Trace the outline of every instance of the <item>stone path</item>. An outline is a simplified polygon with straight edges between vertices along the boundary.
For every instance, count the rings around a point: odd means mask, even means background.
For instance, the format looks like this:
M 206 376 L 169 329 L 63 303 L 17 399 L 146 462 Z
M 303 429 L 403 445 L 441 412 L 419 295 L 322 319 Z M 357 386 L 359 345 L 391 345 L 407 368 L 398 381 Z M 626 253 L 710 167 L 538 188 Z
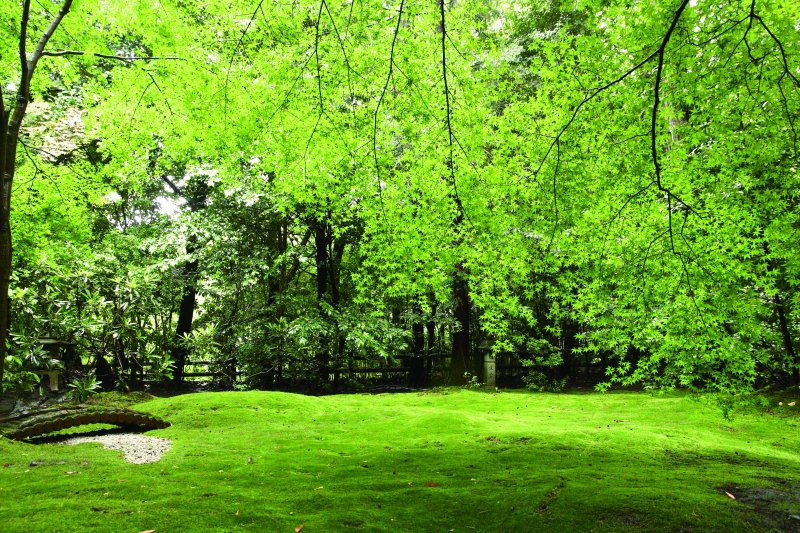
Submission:
M 136 433 L 114 433 L 104 435 L 71 437 L 60 442 L 60 444 L 74 445 L 89 442 L 100 442 L 105 448 L 122 452 L 126 461 L 135 464 L 143 464 L 157 462 L 171 447 L 170 439 L 147 436 Z

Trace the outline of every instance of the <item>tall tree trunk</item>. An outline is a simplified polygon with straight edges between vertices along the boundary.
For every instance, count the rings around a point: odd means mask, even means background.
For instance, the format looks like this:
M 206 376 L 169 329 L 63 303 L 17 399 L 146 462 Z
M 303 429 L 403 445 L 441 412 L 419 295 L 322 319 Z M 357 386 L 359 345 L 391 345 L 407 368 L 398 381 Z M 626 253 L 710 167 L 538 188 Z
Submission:
M 18 138 L 22 120 L 26 111 L 28 102 L 28 87 L 22 88 L 18 90 L 16 106 L 13 113 L 6 109 L 0 103 L 0 112 L 2 112 L 2 187 L 0 191 L 0 391 L 2 386 L 6 353 L 6 344 L 11 322 L 10 311 L 9 288 L 12 269 L 13 247 L 10 217 L 11 207 L 11 197 L 15 170 Z M 2 91 L 0 91 L 0 102 L 2 102 Z
M 3 108 L 2 99 L 2 93 L 0 90 L 0 108 L 2 112 L 0 126 L 0 170 L 2 170 L 2 180 L 0 196 L 0 391 L 1 393 L 4 373 L 4 365 L 6 354 L 6 340 L 9 332 L 10 318 L 9 286 L 11 273 L 12 247 L 10 225 L 10 196 L 14 170 L 15 151 L 10 149 L 10 145 L 16 146 L 16 139 L 11 139 L 8 132 L 9 113 Z M 10 166 L 7 161 L 11 161 Z
M 191 259 L 184 267 L 183 290 L 179 310 L 173 346 L 171 354 L 174 363 L 174 370 L 173 379 L 174 383 L 179 384 L 183 381 L 185 367 L 189 354 L 185 339 L 191 333 L 197 297 L 197 276 L 199 264 L 195 255 L 197 251 L 197 237 L 192 233 L 187 239 L 186 252 Z M 203 209 L 208 195 L 208 185 L 201 179 L 190 185 L 190 197 L 188 202 L 191 214 L 193 214 Z
M 437 307 L 436 301 L 431 297 L 431 302 L 430 321 L 426 324 L 427 334 L 426 359 L 425 366 L 426 386 L 431 385 L 433 380 L 433 353 L 435 352 L 437 339 L 435 317 L 436 317 Z
M 330 241 L 332 250 L 330 251 L 329 272 L 331 295 L 331 303 L 333 308 L 338 310 L 340 305 L 340 268 L 345 246 L 345 242 L 344 238 L 334 239 L 332 230 L 330 230 Z M 340 376 L 340 370 L 344 356 L 346 344 L 346 340 L 337 318 L 335 325 L 336 337 L 336 355 L 334 377 L 334 390 L 338 391 Z
M 0 86 L 0 121 L 3 125 L 0 129 L 0 169 L 2 173 L 2 184 L 0 184 L 0 390 L 2 390 L 6 352 L 6 343 L 10 324 L 9 285 L 12 269 L 12 258 L 13 254 L 10 219 L 11 197 L 15 168 L 17 146 L 20 128 L 30 100 L 30 87 L 32 76 L 48 42 L 70 9 L 73 0 L 64 0 L 60 8 L 40 37 L 33 51 L 27 51 L 28 37 L 28 26 L 31 0 L 23 0 L 19 40 L 19 55 L 20 77 L 13 112 L 5 108 L 3 91 Z
M 184 266 L 184 280 L 183 291 L 178 313 L 178 317 L 171 355 L 174 365 L 173 382 L 180 385 L 184 378 L 184 371 L 188 355 L 188 349 L 185 342 L 186 336 L 191 333 L 194 314 L 196 306 L 196 300 L 197 292 L 196 288 L 198 261 L 194 259 Z M 190 237 L 186 252 L 192 255 L 195 251 L 195 237 Z
M 329 254 L 330 237 L 327 224 L 320 222 L 316 222 L 314 228 L 315 255 L 316 271 L 317 299 L 320 314 L 323 315 L 322 304 L 328 291 L 330 267 L 329 266 L 330 259 Z M 318 385 L 321 387 L 327 384 L 329 375 L 330 356 L 327 344 L 327 339 L 323 338 L 320 341 L 316 358 L 317 370 L 317 377 Z
M 454 276 L 452 293 L 454 306 L 453 313 L 458 327 L 453 333 L 451 357 L 450 380 L 451 384 L 462 384 L 466 382 L 465 372 L 473 370 L 470 363 L 470 311 L 469 288 L 468 282 L 464 275 L 463 269 L 460 264 Z
M 421 307 L 416 303 L 413 308 L 413 313 L 415 318 L 412 324 L 412 356 L 409 360 L 409 371 L 408 386 L 414 388 L 418 388 L 425 385 L 425 379 L 424 352 L 425 348 L 424 329 L 424 325 L 420 320 L 422 313 Z
M 772 300 L 777 316 L 784 348 L 792 366 L 791 378 L 794 385 L 800 384 L 800 361 L 795 350 L 791 332 L 787 318 L 788 310 L 785 302 L 781 295 L 785 290 L 785 285 L 783 272 L 779 271 L 776 280 L 776 287 L 777 291 Z M 763 247 L 766 258 L 766 263 L 767 271 L 771 273 L 776 270 L 776 266 L 773 260 L 769 257 L 770 251 L 768 244 L 764 242 Z
M 431 318 L 426 325 L 427 335 L 427 343 L 426 350 L 428 355 L 432 354 L 435 350 L 436 344 L 436 325 L 434 319 L 435 315 L 436 317 L 437 305 L 435 301 L 431 305 Z
M 784 302 L 779 293 L 773 297 L 773 302 L 775 306 L 778 317 L 779 325 L 784 346 L 785 351 L 793 365 L 792 370 L 792 380 L 793 384 L 800 384 L 800 371 L 798 368 L 798 360 L 796 352 L 794 348 L 793 342 L 786 315 L 786 311 Z
M 454 315 L 459 328 L 454 333 L 453 338 L 450 377 L 451 384 L 466 383 L 465 373 L 468 369 L 472 372 L 476 371 L 470 366 L 470 316 L 469 285 L 466 271 L 463 263 L 459 261 L 455 266 L 453 277 L 452 295 L 454 308 Z M 438 0 L 440 20 L 437 30 L 441 35 L 441 57 L 443 90 L 445 103 L 447 132 L 448 136 L 448 155 L 446 163 L 449 173 L 447 180 L 452 189 L 449 195 L 456 208 L 456 216 L 453 221 L 452 225 L 455 235 L 454 243 L 457 249 L 462 245 L 464 241 L 462 232 L 465 220 L 465 211 L 457 190 L 456 171 L 454 156 L 454 141 L 450 92 L 448 81 L 447 56 L 447 30 L 445 10 L 445 0 Z

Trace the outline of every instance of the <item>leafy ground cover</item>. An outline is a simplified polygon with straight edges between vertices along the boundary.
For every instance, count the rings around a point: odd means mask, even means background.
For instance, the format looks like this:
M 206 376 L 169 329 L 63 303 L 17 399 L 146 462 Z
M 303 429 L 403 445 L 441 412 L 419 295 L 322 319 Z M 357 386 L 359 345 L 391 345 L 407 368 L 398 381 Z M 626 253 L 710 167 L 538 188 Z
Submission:
M 543 394 L 446 390 L 426 393 L 313 397 L 271 392 L 206 393 L 154 399 L 134 407 L 168 418 L 174 426 L 147 434 L 173 439 L 173 447 L 160 462 L 142 465 L 126 464 L 119 454 L 91 443 L 77 446 L 18 443 L 0 439 L 0 522 L 6 531 L 403 531 L 797 531 L 800 526 L 800 472 L 799 407 L 793 397 L 772 398 L 770 408 L 741 411 L 728 421 L 712 406 L 681 395 L 652 396 L 644 393 L 585 394 Z

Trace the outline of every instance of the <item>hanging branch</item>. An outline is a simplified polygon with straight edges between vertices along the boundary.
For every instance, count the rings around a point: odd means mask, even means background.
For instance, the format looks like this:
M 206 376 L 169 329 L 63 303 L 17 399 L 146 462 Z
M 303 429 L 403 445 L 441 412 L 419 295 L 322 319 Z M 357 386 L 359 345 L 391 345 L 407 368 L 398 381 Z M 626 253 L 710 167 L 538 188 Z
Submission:
M 137 61 L 160 60 L 185 60 L 185 58 L 174 56 L 123 56 L 107 54 L 89 52 L 73 50 L 60 50 L 58 51 L 46 51 L 42 52 L 42 56 L 56 57 L 69 56 L 84 56 L 86 55 L 104 59 L 124 61 Z
M 664 55 L 666 47 L 677 24 L 689 0 L 683 0 L 681 4 L 676 12 L 671 24 L 663 38 L 662 42 L 656 53 L 658 59 L 656 76 L 654 87 L 654 101 L 652 106 L 650 136 L 651 140 L 651 156 L 654 168 L 656 184 L 659 190 L 663 192 L 667 195 L 668 205 L 668 217 L 669 233 L 672 252 L 675 253 L 672 213 L 672 200 L 674 199 L 684 206 L 688 207 L 686 203 L 681 200 L 669 189 L 662 184 L 662 177 L 661 166 L 658 155 L 657 142 L 657 125 L 658 113 L 660 102 L 660 88 L 663 76 Z
M 658 93 L 661 81 L 661 74 L 665 50 L 686 6 L 690 0 L 682 0 L 659 47 L 643 59 L 616 78 L 595 89 L 578 103 L 567 122 L 552 140 L 532 176 L 537 176 L 554 148 L 559 144 L 565 134 L 575 121 L 579 113 L 584 106 L 605 91 L 620 83 L 643 67 L 655 58 L 659 58 L 655 90 L 655 102 L 653 107 L 655 115 L 658 105 Z M 655 154 L 654 161 L 656 168 L 656 182 L 660 189 L 662 188 L 660 180 L 660 165 Z M 688 208 L 690 208 L 670 191 L 671 196 Z M 654 136 L 654 123 L 651 123 L 651 137 Z
M 651 156 L 655 173 L 655 186 L 667 195 L 669 232 L 672 249 L 675 253 L 672 219 L 672 204 L 674 200 L 692 212 L 696 212 L 662 183 L 662 174 L 657 147 L 657 121 L 665 51 L 673 33 L 684 11 L 690 0 L 682 0 L 672 19 L 670 24 L 657 49 L 616 78 L 596 88 L 578 103 L 567 122 L 560 129 L 548 147 L 532 176 L 537 176 L 555 147 L 557 151 L 556 169 L 560 160 L 559 147 L 563 137 L 575 121 L 579 113 L 584 106 L 605 91 L 620 83 L 654 59 L 658 60 L 654 91 L 654 99 L 651 115 L 651 123 L 649 135 L 651 140 Z M 554 184 L 552 193 L 556 196 L 557 192 Z M 643 191 L 639 190 L 633 197 L 637 196 Z M 554 198 L 554 205 L 557 206 L 557 198 Z M 632 197 L 625 201 L 626 206 Z M 554 174 L 553 181 L 557 180 Z
M 294 90 L 295 88 L 302 78 L 308 64 L 314 55 L 313 52 L 308 52 L 306 59 L 298 74 L 293 81 L 293 83 L 285 93 L 283 98 L 279 104 L 275 108 L 271 115 L 267 118 L 266 123 L 269 124 L 272 120 L 289 100 L 294 94 Z
M 353 70 L 350 64 L 343 40 L 341 37 L 334 19 L 327 2 L 323 2 L 324 6 L 332 25 L 338 43 L 341 49 L 347 72 L 348 87 L 351 99 L 354 96 L 351 77 Z M 357 75 L 361 76 L 356 72 Z
M 453 188 L 453 195 L 458 213 L 456 220 L 456 226 L 464 220 L 465 216 L 463 205 L 459 196 L 455 174 L 454 165 L 454 138 L 452 126 L 452 112 L 451 108 L 449 87 L 447 73 L 447 64 L 446 47 L 447 35 L 445 15 L 445 0 L 439 0 L 441 33 L 441 53 L 442 71 L 446 109 L 446 121 L 448 136 L 448 146 L 449 150 L 448 161 L 448 165 L 450 173 L 450 181 Z
M 555 146 L 574 122 L 583 106 L 592 100 L 604 91 L 621 82 L 657 56 L 658 51 L 655 51 L 617 78 L 593 90 L 591 94 L 579 102 L 566 124 L 561 128 L 548 147 L 536 170 L 532 172 L 533 176 L 537 176 Z
M 782 83 L 787 76 L 793 81 L 796 88 L 800 88 L 800 80 L 790 68 L 788 62 L 783 44 L 766 24 L 761 16 L 755 13 L 756 0 L 752 0 L 748 16 L 749 21 L 743 39 L 748 49 L 748 55 L 753 63 L 757 65 L 758 61 L 750 54 L 750 46 L 746 39 L 749 32 L 752 29 L 753 21 L 757 21 L 767 33 L 778 49 L 783 67 L 783 71 L 777 82 L 777 87 L 779 91 L 786 116 L 792 133 L 792 137 L 794 158 L 798 158 L 797 135 L 794 117 L 790 111 L 787 97 L 784 91 Z
M 224 86 L 224 124 L 227 129 L 228 115 L 228 87 L 230 74 L 236 53 L 243 43 L 245 37 L 262 6 L 264 0 L 260 0 L 252 14 L 247 24 L 239 38 L 236 45 L 231 52 L 228 67 L 226 74 Z
M 381 93 L 377 102 L 373 117 L 373 155 L 376 171 L 378 192 L 381 209 L 384 219 L 386 218 L 384 207 L 380 170 L 380 165 L 378 160 L 377 137 L 379 111 L 391 80 L 393 80 L 394 58 L 396 42 L 398 37 L 401 23 L 404 5 L 404 0 L 401 0 L 398 13 L 396 24 L 391 43 L 388 74 Z
M 788 64 L 788 62 L 783 44 L 765 23 L 761 16 L 757 15 L 755 12 L 755 0 L 752 0 L 749 16 L 752 22 L 753 19 L 757 20 L 777 46 L 781 57 L 784 69 L 784 73 L 790 77 L 794 82 L 796 87 L 800 88 L 800 79 L 793 73 Z
M 322 78 L 319 50 L 321 32 L 320 28 L 323 10 L 324 8 L 330 16 L 326 0 L 321 0 L 315 24 L 315 35 L 313 55 L 315 59 L 316 68 L 317 88 L 319 104 L 319 113 L 313 129 L 306 144 L 306 149 L 304 153 L 304 160 L 307 160 L 308 151 L 311 143 L 321 123 L 323 117 L 327 118 L 329 123 L 336 131 L 342 144 L 348 152 L 351 157 L 355 158 L 355 150 L 348 145 L 341 129 L 325 109 L 324 102 Z M 343 42 L 339 37 L 338 30 L 336 35 L 345 57 L 345 61 L 348 69 L 348 81 L 350 68 Z M 331 17 L 331 22 L 335 25 Z
M 325 0 L 321 0 L 315 27 L 315 37 L 314 54 L 316 66 L 318 93 L 319 97 L 320 115 L 321 116 L 325 114 L 324 108 L 322 82 L 321 70 L 319 58 L 320 25 L 322 12 L 325 5 Z

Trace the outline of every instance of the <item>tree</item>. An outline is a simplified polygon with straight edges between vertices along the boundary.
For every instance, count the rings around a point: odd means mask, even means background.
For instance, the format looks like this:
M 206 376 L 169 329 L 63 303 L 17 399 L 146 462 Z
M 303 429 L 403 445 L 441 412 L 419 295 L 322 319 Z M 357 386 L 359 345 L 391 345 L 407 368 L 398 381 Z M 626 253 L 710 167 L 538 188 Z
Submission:
M 402 348 L 421 354 L 425 336 L 451 345 L 451 382 L 476 371 L 475 350 L 523 351 L 555 365 L 558 353 L 611 367 L 611 382 L 651 381 L 663 386 L 730 389 L 798 377 L 797 326 L 800 315 L 800 269 L 793 233 L 798 226 L 796 125 L 800 100 L 796 67 L 800 51 L 792 30 L 798 7 L 789 2 L 734 4 L 679 0 L 644 9 L 644 3 L 587 0 L 519 6 L 467 0 L 424 7 L 414 3 L 313 1 L 269 6 L 262 2 L 211 0 L 200 5 L 168 0 L 156 5 L 143 1 L 97 7 L 96 20 L 108 20 L 106 36 L 85 46 L 65 38 L 62 48 L 42 51 L 62 62 L 40 85 L 41 95 L 52 84 L 75 89 L 98 160 L 93 176 L 120 200 L 93 209 L 108 219 L 103 235 L 91 243 L 92 251 L 127 257 L 145 243 L 166 257 L 159 271 L 183 287 L 183 298 L 152 300 L 177 306 L 174 354 L 179 370 L 190 357 L 182 341 L 197 325 L 248 368 L 253 383 L 273 384 L 282 371 L 295 377 L 316 373 L 321 382 L 362 356 L 384 357 Z M 176 213 L 168 217 L 157 207 L 169 197 Z M 201 167 L 210 179 L 183 179 Z M 115 19 L 101 9 L 123 11 Z
M 10 323 L 9 286 L 12 270 L 11 198 L 16 167 L 18 142 L 21 128 L 31 97 L 31 82 L 39 60 L 43 57 L 47 44 L 70 9 L 73 0 L 64 0 L 59 9 L 39 38 L 33 50 L 29 52 L 28 36 L 31 4 L 30 0 L 23 1 L 18 44 L 19 48 L 19 65 L 20 71 L 13 105 L 6 107 L 5 94 L 0 86 L 0 165 L 3 175 L 2 189 L 0 191 L 0 383 L 3 382 L 7 340 Z

